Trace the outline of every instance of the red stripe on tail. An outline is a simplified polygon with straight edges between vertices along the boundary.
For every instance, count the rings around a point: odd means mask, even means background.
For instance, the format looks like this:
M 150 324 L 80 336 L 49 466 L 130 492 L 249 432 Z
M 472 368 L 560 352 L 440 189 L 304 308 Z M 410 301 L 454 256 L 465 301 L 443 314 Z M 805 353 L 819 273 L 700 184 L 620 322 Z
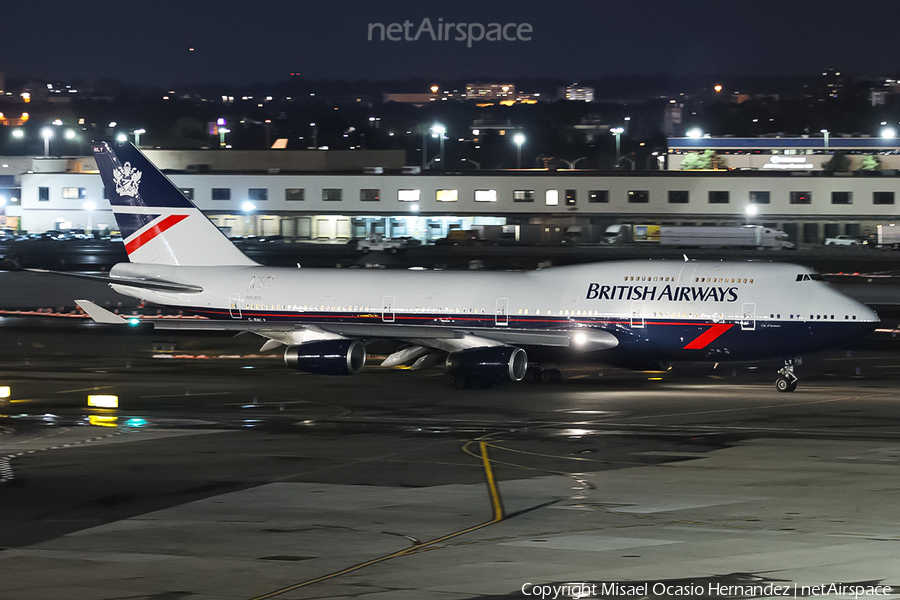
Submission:
M 190 215 L 169 215 L 130 241 L 125 244 L 126 252 L 130 255 L 147 243 L 165 231 L 188 217 Z

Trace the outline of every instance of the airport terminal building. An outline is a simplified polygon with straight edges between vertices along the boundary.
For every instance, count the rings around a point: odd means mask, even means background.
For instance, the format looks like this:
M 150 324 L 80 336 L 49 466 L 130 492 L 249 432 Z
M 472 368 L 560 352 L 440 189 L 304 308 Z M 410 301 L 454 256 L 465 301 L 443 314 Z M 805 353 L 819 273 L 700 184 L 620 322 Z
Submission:
M 338 241 L 378 233 L 389 237 L 412 236 L 427 242 L 446 237 L 450 230 L 490 225 L 505 226 L 505 232 L 524 241 L 553 242 L 575 232 L 581 241 L 596 241 L 608 225 L 622 223 L 689 225 L 763 224 L 785 230 L 797 243 L 815 244 L 838 234 L 863 235 L 898 218 L 897 190 L 900 178 L 892 171 L 835 175 L 809 170 L 608 172 L 523 170 L 514 171 L 422 172 L 402 165 L 402 155 L 355 154 L 354 164 L 327 171 L 321 162 L 312 161 L 310 169 L 299 169 L 290 160 L 275 168 L 265 156 L 237 161 L 232 150 L 228 166 L 204 163 L 176 164 L 148 152 L 152 161 L 172 169 L 167 175 L 218 225 L 231 235 L 282 235 L 292 239 Z M 7 217 L 17 218 L 20 229 L 35 232 L 61 228 L 116 229 L 93 158 L 87 158 L 59 159 L 53 168 L 33 169 L 21 176 L 21 199 L 5 208 Z

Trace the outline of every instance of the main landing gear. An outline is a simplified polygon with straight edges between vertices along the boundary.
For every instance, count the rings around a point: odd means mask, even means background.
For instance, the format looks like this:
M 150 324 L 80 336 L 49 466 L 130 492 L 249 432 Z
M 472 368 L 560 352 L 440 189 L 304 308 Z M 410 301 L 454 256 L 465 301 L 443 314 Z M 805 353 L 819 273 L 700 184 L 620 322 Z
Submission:
M 775 382 L 775 386 L 778 391 L 783 393 L 795 391 L 798 381 L 798 379 L 794 373 L 794 366 L 795 362 L 793 358 L 787 358 L 785 361 L 785 366 L 778 371 L 779 375 Z
M 525 379 L 526 382 L 555 383 L 561 381 L 562 377 L 561 372 L 555 368 L 543 368 L 538 365 L 532 365 L 527 368 Z

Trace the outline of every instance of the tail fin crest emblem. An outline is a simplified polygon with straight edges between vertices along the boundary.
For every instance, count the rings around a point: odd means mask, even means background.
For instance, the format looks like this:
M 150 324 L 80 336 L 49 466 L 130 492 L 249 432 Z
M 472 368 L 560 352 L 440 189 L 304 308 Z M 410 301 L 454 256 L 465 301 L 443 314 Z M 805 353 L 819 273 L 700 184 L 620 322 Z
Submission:
M 142 175 L 141 171 L 131 166 L 130 162 L 126 162 L 123 166 L 118 166 L 113 169 L 113 177 L 115 184 L 116 193 L 122 196 L 137 197 L 138 193 L 138 189 Z

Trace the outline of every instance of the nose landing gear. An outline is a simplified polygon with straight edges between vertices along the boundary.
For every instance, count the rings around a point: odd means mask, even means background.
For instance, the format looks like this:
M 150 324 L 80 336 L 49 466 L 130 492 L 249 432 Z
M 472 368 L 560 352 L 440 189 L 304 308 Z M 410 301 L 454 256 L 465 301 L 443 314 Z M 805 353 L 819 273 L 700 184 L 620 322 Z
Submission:
M 787 358 L 785 361 L 785 366 L 778 371 L 779 375 L 775 382 L 775 386 L 778 391 L 783 393 L 795 391 L 798 381 L 798 379 L 794 373 L 794 366 L 795 362 L 793 358 Z

